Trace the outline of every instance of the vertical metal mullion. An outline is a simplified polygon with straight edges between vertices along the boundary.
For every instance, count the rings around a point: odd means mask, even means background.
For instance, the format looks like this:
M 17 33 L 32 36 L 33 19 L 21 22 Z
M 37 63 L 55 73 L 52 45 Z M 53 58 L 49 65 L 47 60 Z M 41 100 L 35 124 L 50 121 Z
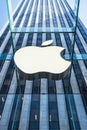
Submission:
M 12 8 L 12 4 L 11 0 L 6 0 L 7 7 L 8 15 L 9 22 L 10 26 L 10 30 L 12 33 L 13 27 L 13 19 Z
M 56 127 L 55 130 L 59 130 L 60 129 L 60 126 L 59 126 L 59 115 L 58 116 L 57 95 L 56 95 L 56 91 L 55 90 L 56 89 L 55 82 L 54 80 L 48 80 L 48 89 L 51 89 L 50 85 L 52 85 L 53 88 L 54 88 L 54 92 L 53 93 L 52 92 L 50 94 L 48 90 L 48 113 L 49 113 L 49 128 L 51 130 L 54 129 L 54 127 Z M 53 120 L 53 118 L 51 114 L 50 111 L 55 110 L 53 108 L 55 108 L 57 113 L 56 112 L 57 120 Z M 54 98 L 53 100 L 55 100 L 53 101 L 54 104 L 51 105 L 50 103 L 52 103 L 52 102 L 50 102 L 50 98 L 52 97 L 52 98 Z M 56 101 L 56 106 L 53 105 L 55 104 Z M 54 82 L 51 84 L 51 82 Z M 54 107 L 52 108 L 52 107 Z M 52 124 L 52 123 L 54 123 Z M 55 124 L 57 124 L 55 125 Z M 50 83 L 50 84 L 49 84 Z M 54 116 L 55 116 L 55 115 Z

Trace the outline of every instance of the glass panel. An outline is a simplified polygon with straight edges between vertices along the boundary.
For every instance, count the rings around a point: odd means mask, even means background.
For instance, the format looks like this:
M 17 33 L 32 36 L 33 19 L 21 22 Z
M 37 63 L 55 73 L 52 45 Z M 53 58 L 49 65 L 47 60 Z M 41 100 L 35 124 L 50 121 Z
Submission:
M 78 21 L 78 28 L 80 31 L 80 36 L 77 32 L 76 39 L 76 44 L 73 56 L 73 61 L 71 77 L 70 82 L 68 76 L 61 80 L 53 80 L 43 79 L 26 81 L 22 78 L 20 78 L 20 88 L 17 82 L 17 74 L 15 70 L 11 45 L 12 40 L 9 34 L 8 38 L 8 27 L 1 37 L 0 52 L 1 53 L 0 58 L 0 129 L 2 130 L 6 129 L 10 130 L 12 129 L 19 130 L 23 129 L 40 130 L 38 129 L 45 130 L 53 130 L 64 129 L 69 130 L 73 129 L 80 130 L 87 130 L 87 70 L 87 66 L 86 41 L 87 37 L 86 33 L 80 23 Z M 14 45 L 16 49 L 18 49 L 24 46 L 32 46 L 30 45 L 40 46 L 43 41 L 51 39 L 55 39 L 52 45 L 61 46 L 66 48 L 66 53 L 64 56 L 65 59 L 70 60 L 70 52 L 72 44 L 72 38 L 69 33 L 62 34 L 58 34 L 64 32 L 74 32 L 75 27 L 74 23 L 76 19 L 74 15 L 78 13 L 77 8 L 79 0 L 70 0 L 77 4 L 72 7 L 74 14 L 71 9 L 72 8 L 67 8 L 68 4 L 66 3 L 71 1 L 69 0 L 39 0 L 42 2 L 38 5 L 38 0 L 35 1 L 31 0 L 22 0 L 18 6 L 17 12 L 13 13 L 14 9 L 13 4 L 11 8 L 10 6 L 14 3 L 10 0 L 6 0 L 8 7 L 8 11 L 9 15 L 12 13 L 13 17 L 9 16 L 10 25 L 11 31 L 20 33 L 21 32 L 31 32 L 31 34 L 25 34 L 23 33 L 15 35 L 15 43 Z M 72 22 L 71 21 L 66 13 L 66 10 L 70 12 L 72 19 L 74 19 L 74 22 Z M 46 9 L 46 20 L 43 15 L 41 9 Z M 26 11 L 26 6 L 28 5 L 27 1 L 30 2 L 29 7 L 29 11 Z M 28 27 L 28 19 L 31 19 L 32 23 Z M 38 7 L 41 4 L 39 16 L 37 14 L 36 12 L 39 12 Z M 37 26 L 37 18 L 35 17 L 39 17 L 40 20 Z M 57 18 L 54 17 L 58 16 L 60 20 L 60 25 Z M 66 21 L 68 21 L 68 27 L 65 26 Z M 44 18 L 45 24 L 42 22 L 42 18 Z M 33 8 L 36 10 L 31 12 L 30 12 Z M 55 14 L 54 10 L 59 12 Z M 51 8 L 51 12 L 47 10 Z M 79 37 L 82 35 L 83 39 Z M 65 8 L 63 4 L 67 6 Z M 31 15 L 33 15 L 33 20 L 31 16 Z M 44 35 L 45 32 L 49 32 Z M 53 19 L 49 18 L 52 16 Z M 53 21 L 53 27 L 52 24 L 52 19 Z M 51 6 L 53 2 L 53 7 Z M 34 7 L 34 3 L 36 6 Z M 37 35 L 34 33 L 38 33 Z M 62 11 L 61 6 L 63 9 Z M 22 11 L 21 9 L 22 6 Z
M 18 16 L 16 15 L 18 14 L 14 14 L 14 1 L 12 0 L 6 0 L 8 12 L 8 16 L 10 25 L 11 32 L 17 33 L 15 32 L 27 32 L 25 33 L 32 32 L 30 33 L 35 32 L 35 33 L 42 32 L 42 33 L 49 32 L 67 32 L 75 32 L 75 28 L 77 20 L 78 14 L 79 4 L 79 0 L 69 0 L 65 1 L 55 0 L 46 1 L 42 0 L 43 1 L 37 1 L 37 0 L 33 2 L 33 0 L 29 1 L 25 0 L 24 2 L 21 0 L 21 2 L 19 2 L 17 1 L 19 7 L 22 6 L 22 7 L 18 12 L 19 17 L 17 22 L 16 23 L 15 15 Z M 67 13 L 69 10 L 70 9 L 66 6 L 67 2 L 69 3 L 73 11 L 73 16 L 74 16 L 72 20 L 72 25 L 71 23 L 69 27 L 66 25 L 65 25 L 62 19 L 65 17 L 68 21 L 69 19 Z M 20 21 L 23 19 L 24 21 L 24 23 Z M 73 3 L 73 7 L 72 8 L 71 3 Z M 60 23 L 59 21 L 60 19 Z
M 40 99 L 41 100 L 39 101 L 44 103 L 43 105 L 44 109 L 43 110 L 41 106 L 40 108 L 40 102 L 38 105 L 38 108 L 34 109 L 30 109 L 34 107 L 32 107 L 32 99 L 31 94 L 24 94 L 22 98 L 22 95 L 16 95 L 12 94 L 4 95 L 0 94 L 0 128 L 4 129 L 5 128 L 9 129 L 9 130 L 13 128 L 13 129 L 17 130 L 18 129 L 27 128 L 33 130 L 38 130 L 41 128 L 48 128 L 47 130 L 51 129 L 53 130 L 57 130 L 61 128 L 64 129 L 62 128 L 74 129 L 79 130 L 82 128 L 86 129 L 87 127 L 87 116 L 85 113 L 84 105 L 82 104 L 81 95 L 79 94 L 61 94 L 51 95 L 46 94 L 44 95 L 40 95 L 41 98 L 41 96 L 45 97 L 43 99 L 47 96 L 48 97 L 50 96 L 55 97 L 53 96 L 57 97 L 53 99 L 56 99 L 52 102 L 49 98 L 48 101 Z M 43 115 L 44 118 L 42 118 L 42 113 L 46 115 Z M 54 104 L 54 108 L 53 106 Z M 34 98 L 34 95 L 33 96 Z

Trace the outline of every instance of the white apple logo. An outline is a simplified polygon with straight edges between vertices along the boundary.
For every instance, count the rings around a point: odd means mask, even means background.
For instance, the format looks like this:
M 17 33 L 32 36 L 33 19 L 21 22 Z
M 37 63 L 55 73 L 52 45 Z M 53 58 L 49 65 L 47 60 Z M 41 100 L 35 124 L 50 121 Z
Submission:
M 19 70 L 20 75 L 24 76 L 26 79 L 30 79 L 31 80 L 37 78 L 35 77 L 41 78 L 58 79 L 60 79 L 66 76 L 68 72 L 71 65 L 71 62 L 70 61 L 66 61 L 66 60 L 62 58 L 61 53 L 62 55 L 65 51 L 66 50 L 62 47 L 54 46 L 48 46 L 52 44 L 52 40 L 49 40 L 45 42 L 42 45 L 42 47 L 32 46 L 24 47 L 15 52 L 14 59 L 15 63 L 17 66 Z

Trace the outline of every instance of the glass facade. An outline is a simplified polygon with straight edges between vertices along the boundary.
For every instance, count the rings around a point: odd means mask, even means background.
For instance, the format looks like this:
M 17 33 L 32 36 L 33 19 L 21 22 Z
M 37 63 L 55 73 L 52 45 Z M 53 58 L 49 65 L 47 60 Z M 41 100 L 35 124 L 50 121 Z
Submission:
M 75 38 L 74 59 L 72 67 L 70 83 L 67 76 L 61 80 L 51 80 L 43 78 L 43 79 L 32 80 L 26 81 L 22 78 L 20 79 L 21 93 L 17 84 L 17 81 L 15 67 L 13 59 L 12 38 L 10 32 L 10 28 L 8 24 L 6 28 L 3 32 L 0 38 L 0 96 L 0 130 L 86 130 L 87 128 L 87 48 L 87 33 L 82 25 L 81 20 L 78 20 L 77 27 L 76 37 Z M 69 56 L 71 50 L 72 40 L 73 35 L 70 33 L 59 33 L 57 27 L 67 27 L 71 29 L 73 22 L 74 18 L 74 13 L 67 0 L 20 0 L 17 6 L 18 6 L 16 10 L 13 14 L 14 29 L 16 27 L 24 27 L 24 32 L 30 27 L 32 29 L 29 33 L 16 33 L 14 36 L 14 45 L 17 51 L 20 47 L 29 46 L 41 46 L 42 41 L 53 39 L 53 45 L 65 47 L 66 49 L 65 59 L 70 59 Z M 38 34 L 33 30 L 38 28 Z

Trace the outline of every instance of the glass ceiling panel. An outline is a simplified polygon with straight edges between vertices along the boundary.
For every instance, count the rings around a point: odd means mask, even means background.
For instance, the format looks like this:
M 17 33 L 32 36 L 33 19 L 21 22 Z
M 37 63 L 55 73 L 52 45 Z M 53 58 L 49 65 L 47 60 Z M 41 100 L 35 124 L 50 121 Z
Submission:
M 59 0 L 46 0 L 48 1 L 42 0 L 24 0 L 26 1 L 21 0 L 19 1 L 17 6 L 22 4 L 22 6 L 18 12 L 18 19 L 17 18 L 17 16 L 15 19 L 14 12 L 14 1 L 12 0 L 6 0 L 7 7 L 8 13 L 9 22 L 10 24 L 10 28 L 11 32 L 18 33 L 22 32 L 27 33 L 33 33 L 33 32 L 37 33 L 42 32 L 42 33 L 49 32 L 56 33 L 54 32 L 64 33 L 62 32 L 74 33 L 76 28 L 78 15 L 79 3 L 80 0 L 66 0 L 70 5 L 74 13 L 74 16 L 72 20 L 72 24 L 70 25 L 66 25 L 62 22 L 60 22 L 64 16 L 67 20 L 68 18 L 66 11 L 69 12 L 69 10 L 65 5 L 63 0 L 62 2 Z M 22 23 L 21 21 L 21 17 L 23 21 Z M 20 22 L 18 24 L 17 20 Z M 34 19 L 35 17 L 35 21 Z

